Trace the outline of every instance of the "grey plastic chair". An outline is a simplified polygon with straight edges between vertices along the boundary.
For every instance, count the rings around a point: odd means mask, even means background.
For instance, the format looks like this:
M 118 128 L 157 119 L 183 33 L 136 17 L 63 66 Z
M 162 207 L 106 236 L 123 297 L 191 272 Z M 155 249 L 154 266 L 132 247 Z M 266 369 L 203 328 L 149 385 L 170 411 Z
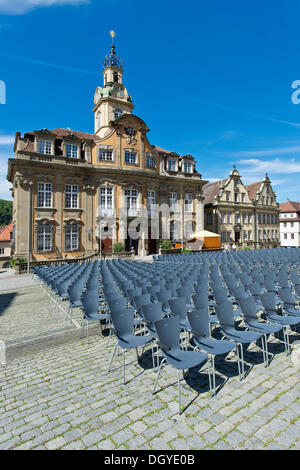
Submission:
M 155 326 L 159 340 L 158 344 L 162 352 L 163 358 L 158 369 L 156 380 L 154 385 L 153 394 L 155 393 L 156 387 L 163 365 L 166 363 L 176 368 L 177 372 L 178 400 L 178 411 L 180 415 L 183 410 L 181 410 L 181 396 L 180 375 L 180 371 L 183 371 L 183 378 L 185 378 L 184 371 L 196 367 L 200 367 L 202 364 L 207 363 L 209 372 L 209 379 L 210 393 L 211 391 L 211 379 L 208 357 L 206 353 L 194 351 L 183 351 L 180 347 L 180 326 L 179 317 L 175 316 L 176 317 L 169 317 L 155 322 Z
M 233 308 L 231 303 L 227 301 L 222 304 L 216 306 L 216 313 L 218 317 L 221 330 L 224 336 L 228 339 L 236 342 L 237 346 L 236 350 L 238 359 L 238 366 L 240 381 L 245 377 L 244 364 L 243 345 L 246 345 L 256 341 L 262 338 L 262 333 L 254 332 L 253 331 L 237 330 L 235 327 L 233 312 Z M 264 352 L 262 357 L 265 358 Z
M 208 355 L 211 361 L 212 373 L 213 385 L 212 383 L 213 394 L 217 393 L 216 392 L 215 367 L 215 356 L 220 355 L 226 355 L 236 347 L 236 344 L 232 341 L 220 340 L 214 339 L 210 337 L 209 320 L 209 315 L 207 309 L 203 308 L 204 309 L 194 310 L 187 314 L 188 318 L 191 328 L 192 335 L 193 335 L 191 344 L 195 343 L 195 348 L 201 349 L 205 351 Z M 222 376 L 224 375 L 219 373 L 217 374 Z
M 122 349 L 123 353 L 123 384 L 127 383 L 126 382 L 125 375 L 125 354 L 126 350 L 129 350 L 134 348 L 136 349 L 137 359 L 139 359 L 138 352 L 138 347 L 143 346 L 143 350 L 146 345 L 152 342 L 152 337 L 145 335 L 140 335 L 136 336 L 133 334 L 134 326 L 134 312 L 132 308 L 117 312 L 112 312 L 112 321 L 114 329 L 116 334 L 117 342 L 114 348 L 108 368 L 108 372 L 110 372 L 112 363 L 115 355 L 118 348 Z

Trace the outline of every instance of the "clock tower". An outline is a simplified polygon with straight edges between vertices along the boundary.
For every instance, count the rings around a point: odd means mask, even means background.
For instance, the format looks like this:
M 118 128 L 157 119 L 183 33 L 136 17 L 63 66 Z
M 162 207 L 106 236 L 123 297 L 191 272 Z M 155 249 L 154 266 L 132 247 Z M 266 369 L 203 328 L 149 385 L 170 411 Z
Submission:
M 123 60 L 116 56 L 115 45 L 112 43 L 110 52 L 106 57 L 103 63 L 103 87 L 97 86 L 94 97 L 94 106 L 93 110 L 95 119 L 94 133 L 103 138 L 109 134 L 111 130 L 111 122 L 116 120 L 121 114 L 131 114 L 133 107 L 132 100 L 125 87 L 123 84 Z M 112 30 L 110 33 L 113 39 L 115 34 Z

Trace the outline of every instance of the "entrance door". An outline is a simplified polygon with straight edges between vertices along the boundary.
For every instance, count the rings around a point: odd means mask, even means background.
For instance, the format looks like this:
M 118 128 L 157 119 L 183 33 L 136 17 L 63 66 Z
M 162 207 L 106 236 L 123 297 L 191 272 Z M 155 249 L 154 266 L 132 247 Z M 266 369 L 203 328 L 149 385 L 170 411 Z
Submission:
M 239 243 L 240 239 L 240 231 L 235 231 L 235 243 Z

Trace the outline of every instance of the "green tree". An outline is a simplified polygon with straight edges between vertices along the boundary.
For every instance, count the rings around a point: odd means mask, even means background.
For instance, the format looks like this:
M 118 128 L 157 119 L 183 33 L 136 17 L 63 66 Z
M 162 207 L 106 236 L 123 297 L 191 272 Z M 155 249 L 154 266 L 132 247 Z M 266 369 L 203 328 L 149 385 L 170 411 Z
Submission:
M 13 206 L 12 201 L 1 200 L 0 198 L 0 225 L 6 226 L 5 225 L 12 221 L 12 210 Z

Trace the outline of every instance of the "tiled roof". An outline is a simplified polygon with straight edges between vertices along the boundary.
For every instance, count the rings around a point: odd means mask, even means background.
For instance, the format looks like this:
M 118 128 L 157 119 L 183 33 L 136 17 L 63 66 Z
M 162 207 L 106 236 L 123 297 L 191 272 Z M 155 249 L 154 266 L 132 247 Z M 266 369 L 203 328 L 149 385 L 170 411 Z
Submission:
M 0 233 L 4 230 L 5 226 L 0 226 Z
M 258 182 L 251 184 L 247 186 L 246 187 L 248 191 L 249 197 L 252 199 L 256 199 L 257 193 L 257 192 L 260 188 L 263 183 L 263 181 L 259 181 L 261 182 Z
M 11 221 L 1 232 L 0 235 L 0 242 L 3 241 L 10 241 L 11 239 L 10 233 L 13 231 L 13 225 Z
M 219 193 L 221 185 L 226 181 L 227 181 L 227 178 L 221 180 L 219 180 L 215 182 L 206 184 L 203 188 L 204 204 L 208 204 L 212 202 L 215 196 Z
M 175 157 L 175 155 L 179 156 L 176 152 L 167 150 L 155 145 L 153 145 L 153 148 L 160 153 L 169 154 L 173 154 Z
M 280 212 L 300 212 L 300 202 L 286 201 L 288 202 L 282 203 L 280 205 Z
M 72 136 L 72 134 L 80 139 L 85 140 L 93 140 L 95 141 L 99 139 L 97 135 L 80 131 L 75 131 L 67 129 L 59 128 L 55 128 L 57 129 L 52 129 L 48 130 L 42 129 L 38 131 L 26 132 L 26 135 L 34 135 L 37 133 L 41 132 L 51 133 L 55 135 L 56 137 L 60 138 L 70 136 Z

